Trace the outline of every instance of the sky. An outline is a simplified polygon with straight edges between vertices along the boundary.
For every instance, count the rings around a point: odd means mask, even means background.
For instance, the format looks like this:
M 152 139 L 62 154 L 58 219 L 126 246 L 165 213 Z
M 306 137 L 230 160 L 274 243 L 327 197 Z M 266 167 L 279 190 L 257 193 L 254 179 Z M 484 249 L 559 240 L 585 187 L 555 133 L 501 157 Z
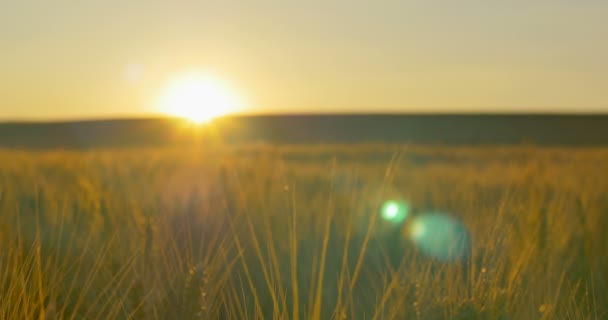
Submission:
M 172 79 L 183 73 L 201 72 L 220 79 L 240 96 L 245 111 L 251 113 L 302 112 L 608 112 L 608 9 L 608 1 L 590 0 L 483 1 L 479 0 L 443 1 L 342 1 L 320 0 L 296 1 L 161 1 L 154 0 L 58 1 L 5 0 L 0 5 L 0 119 L 53 119 L 142 116 L 157 112 L 155 103 Z

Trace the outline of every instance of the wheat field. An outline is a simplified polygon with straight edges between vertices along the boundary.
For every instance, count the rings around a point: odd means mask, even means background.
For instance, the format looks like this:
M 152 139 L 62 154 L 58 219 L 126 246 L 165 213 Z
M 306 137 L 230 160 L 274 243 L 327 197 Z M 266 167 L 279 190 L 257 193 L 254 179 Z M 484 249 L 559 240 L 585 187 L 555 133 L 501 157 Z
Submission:
M 0 151 L 0 319 L 608 319 L 608 234 L 608 150 L 543 148 L 531 146 L 507 147 L 433 147 L 371 144 L 367 145 L 280 146 L 260 145 L 206 149 L 142 149 L 75 151 Z M 436 209 L 462 222 L 471 238 L 467 256 L 457 261 L 440 261 L 426 254 L 407 237 L 408 219 L 403 225 L 388 227 L 377 221 L 378 205 L 395 197 L 408 199 L 417 214 Z

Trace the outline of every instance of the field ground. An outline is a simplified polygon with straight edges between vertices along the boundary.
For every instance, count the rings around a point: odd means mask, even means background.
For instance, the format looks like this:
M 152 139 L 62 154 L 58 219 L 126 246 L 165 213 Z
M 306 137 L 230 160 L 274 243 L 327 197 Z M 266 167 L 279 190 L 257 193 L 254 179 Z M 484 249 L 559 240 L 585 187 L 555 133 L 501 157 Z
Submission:
M 608 315 L 608 233 L 608 149 L 552 149 L 531 147 L 460 148 L 388 145 L 296 146 L 253 145 L 246 147 L 209 150 L 150 149 L 73 151 L 0 151 L 0 319 L 385 319 L 606 319 Z M 384 200 L 406 198 L 416 210 L 412 216 L 432 210 L 445 212 L 465 225 L 472 241 L 464 259 L 445 262 L 426 255 L 408 237 L 411 216 L 398 229 L 376 220 L 378 208 Z

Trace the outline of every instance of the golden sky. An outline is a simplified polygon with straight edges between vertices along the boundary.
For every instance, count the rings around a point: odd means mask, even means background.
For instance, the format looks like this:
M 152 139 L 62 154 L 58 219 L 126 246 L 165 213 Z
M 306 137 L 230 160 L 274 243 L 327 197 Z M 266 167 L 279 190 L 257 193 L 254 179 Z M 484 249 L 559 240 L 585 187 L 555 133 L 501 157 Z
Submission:
M 60 1 L 19 0 L 0 3 L 0 119 L 34 119 L 134 116 L 157 112 L 152 105 L 172 77 L 183 72 L 202 71 L 225 81 L 247 101 L 248 112 L 385 111 L 608 111 L 608 1 L 599 0 L 427 1 L 159 1 L 152 0 Z

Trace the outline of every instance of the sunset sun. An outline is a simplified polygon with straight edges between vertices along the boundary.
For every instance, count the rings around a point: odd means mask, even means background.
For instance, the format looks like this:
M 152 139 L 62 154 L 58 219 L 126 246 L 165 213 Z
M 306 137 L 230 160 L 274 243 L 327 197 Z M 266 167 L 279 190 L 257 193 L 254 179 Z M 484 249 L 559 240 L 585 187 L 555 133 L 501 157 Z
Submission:
M 176 77 L 169 83 L 162 93 L 159 101 L 159 105 L 161 112 L 173 116 L 180 117 L 199 124 L 207 122 L 217 117 L 232 113 L 242 108 L 242 102 L 236 92 L 229 86 L 225 83 L 208 75 L 192 73 Z

